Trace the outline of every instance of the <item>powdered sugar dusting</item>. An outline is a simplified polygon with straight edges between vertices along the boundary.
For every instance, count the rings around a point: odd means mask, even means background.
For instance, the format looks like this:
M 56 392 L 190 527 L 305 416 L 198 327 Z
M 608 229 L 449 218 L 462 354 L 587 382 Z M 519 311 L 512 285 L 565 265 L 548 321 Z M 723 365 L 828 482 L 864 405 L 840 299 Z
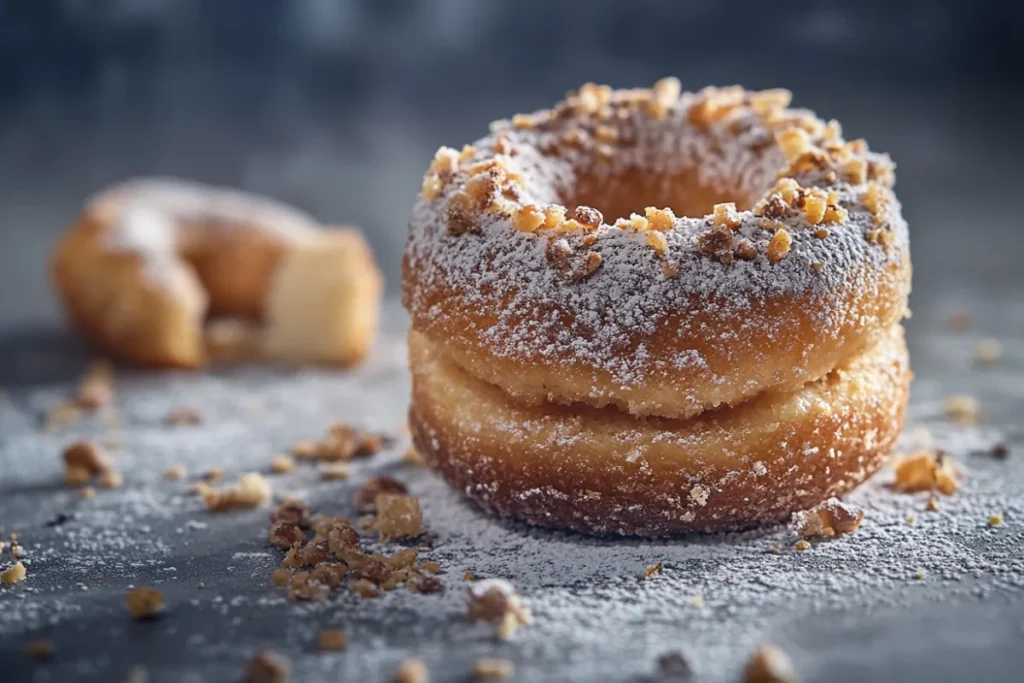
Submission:
M 478 231 L 453 236 L 448 230 L 444 208 L 460 187 L 458 175 L 433 202 L 420 198 L 414 209 L 406 251 L 406 266 L 416 282 L 406 284 L 406 301 L 415 318 L 451 326 L 444 311 L 427 303 L 428 291 L 455 291 L 468 317 L 489 321 L 478 332 L 495 356 L 540 359 L 567 356 L 583 366 L 608 372 L 622 386 L 635 386 L 666 368 L 700 368 L 704 360 L 695 349 L 681 349 L 676 356 L 652 360 L 643 354 L 643 339 L 654 334 L 672 312 L 694 309 L 737 322 L 736 335 L 742 335 L 745 314 L 753 307 L 778 298 L 793 297 L 818 316 L 819 335 L 826 336 L 853 313 L 841 305 L 840 293 L 855 288 L 870 298 L 886 268 L 906 258 L 907 232 L 897 200 L 889 194 L 881 220 L 864 204 L 866 185 L 834 180 L 829 185 L 821 169 L 799 173 L 798 182 L 835 191 L 848 216 L 821 239 L 799 211 L 779 217 L 793 238 L 788 257 L 771 264 L 765 254 L 772 235 L 750 211 L 741 212 L 736 238 L 750 241 L 758 256 L 723 264 L 702 253 L 695 239 L 709 228 L 710 217 L 680 217 L 664 235 L 668 249 L 663 255 L 650 247 L 644 234 L 606 223 L 590 234 L 581 231 L 551 235 L 516 231 L 507 213 L 480 214 Z M 770 189 L 785 160 L 768 127 L 751 111 L 705 126 L 693 125 L 687 118 L 697 96 L 684 93 L 664 120 L 653 120 L 640 108 L 620 123 L 632 143 L 595 162 L 592 144 L 563 146 L 554 157 L 540 152 L 577 127 L 576 119 L 555 117 L 536 128 L 505 127 L 474 144 L 476 161 L 491 158 L 498 144 L 517 151 L 505 161 L 509 171 L 527 179 L 516 205 L 571 203 L 577 169 L 612 178 L 639 168 L 667 177 L 681 170 L 698 169 L 701 183 L 756 197 Z M 570 280 L 548 261 L 549 240 L 563 240 L 574 254 L 597 252 L 601 266 L 582 282 Z M 890 249 L 871 244 L 864 236 L 882 220 L 896 235 Z M 774 325 L 790 324 L 783 318 L 751 321 L 771 338 Z M 729 347 L 729 332 L 716 332 L 715 346 Z M 887 156 L 863 152 L 863 159 L 880 164 Z M 666 263 L 678 265 L 677 277 L 664 273 Z M 532 314 L 539 309 L 555 311 L 544 317 Z M 632 352 L 639 336 L 641 353 Z
M 766 639 L 782 643 L 804 679 L 855 680 L 860 667 L 882 665 L 879 629 L 906 644 L 934 640 L 932 625 L 951 615 L 966 620 L 978 607 L 996 619 L 1024 596 L 1024 463 L 1019 435 L 1007 435 L 998 421 L 967 429 L 944 422 L 941 400 L 973 376 L 980 398 L 1001 397 L 991 408 L 1007 420 L 1024 410 L 1018 386 L 1002 382 L 998 370 L 982 376 L 970 368 L 970 346 L 958 356 L 944 340 L 913 338 L 920 357 L 951 360 L 922 370 L 911 408 L 912 424 L 929 426 L 936 444 L 964 464 L 968 474 L 959 493 L 939 499 L 939 512 L 925 511 L 926 496 L 891 493 L 886 469 L 848 499 L 866 509 L 865 521 L 855 534 L 799 552 L 791 548 L 794 537 L 787 528 L 660 541 L 599 539 L 527 528 L 485 515 L 428 471 L 398 465 L 404 441 L 372 461 L 357 463 L 350 482 L 321 482 L 312 468 L 272 479 L 276 492 L 293 491 L 324 513 L 353 514 L 351 498 L 367 477 L 385 472 L 406 482 L 420 501 L 435 546 L 423 558 L 440 560 L 445 593 L 427 596 L 399 590 L 373 601 L 342 594 L 320 607 L 291 604 L 268 581 L 281 553 L 267 545 L 265 510 L 210 516 L 197 500 L 183 495 L 186 483 L 165 482 L 161 473 L 172 464 L 185 464 L 191 473 L 218 464 L 229 477 L 268 466 L 270 455 L 296 440 L 317 435 L 336 417 L 398 435 L 408 389 L 401 330 L 390 330 L 368 365 L 353 374 L 257 370 L 211 375 L 145 375 L 118 377 L 117 405 L 125 420 L 121 429 L 106 428 L 98 416 L 55 434 L 39 433 L 38 418 L 49 402 L 70 392 L 70 385 L 12 391 L 0 414 L 0 525 L 19 532 L 27 551 L 28 579 L 14 588 L 0 588 L 0 655 L 12 680 L 70 679 L 122 680 L 132 666 L 145 666 L 154 681 L 235 680 L 254 651 L 273 647 L 292 659 L 295 680 L 318 682 L 338 679 L 390 680 L 401 658 L 423 657 L 436 680 L 465 680 L 478 656 L 510 657 L 522 679 L 633 681 L 654 671 L 656 656 L 682 648 L 704 681 L 733 681 L 752 647 Z M 59 446 L 78 436 L 117 437 L 124 445 L 112 453 L 126 486 L 84 502 L 60 483 Z M 511 580 L 535 618 L 506 644 L 495 643 L 492 625 L 466 623 L 464 572 Z M 130 585 L 153 585 L 167 597 L 168 613 L 156 623 L 128 621 L 121 599 Z M 320 628 L 343 627 L 350 633 L 347 653 L 316 654 L 313 645 Z M 198 407 L 206 419 L 199 427 L 171 429 L 161 423 L 168 411 L 183 404 Z M 38 637 L 53 640 L 58 655 L 52 663 L 34 663 L 20 651 Z M 1008 439 L 1012 455 L 1003 462 L 984 455 L 995 441 Z M 975 619 L 987 645 L 1000 641 L 1002 631 L 985 631 L 986 620 Z M 664 572 L 642 583 L 638 573 L 660 560 Z M 1007 343 L 1006 362 L 1018 368 L 1024 352 Z M 78 515 L 57 527 L 46 526 L 60 511 Z M 1007 522 L 990 529 L 985 520 L 998 511 Z M 872 679 L 892 678 L 893 670 L 878 667 Z

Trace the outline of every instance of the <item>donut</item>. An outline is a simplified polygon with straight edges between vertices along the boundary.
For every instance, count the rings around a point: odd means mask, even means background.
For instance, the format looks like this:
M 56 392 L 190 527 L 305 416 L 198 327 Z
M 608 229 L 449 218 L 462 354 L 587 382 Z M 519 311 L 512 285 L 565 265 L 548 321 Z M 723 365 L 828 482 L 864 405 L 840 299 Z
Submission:
M 592 532 L 649 535 L 740 528 L 776 521 L 853 488 L 878 468 L 901 429 L 911 375 L 902 333 L 911 277 L 908 230 L 894 192 L 894 163 L 861 140 L 845 141 L 838 123 L 792 107 L 788 90 L 748 91 L 736 86 L 683 93 L 678 80 L 669 77 L 649 89 L 617 90 L 588 83 L 551 109 L 494 123 L 489 135 L 459 151 L 442 146 L 429 166 L 411 220 L 403 259 L 402 296 L 410 316 L 411 428 L 416 446 L 447 480 L 489 509 L 539 525 Z
M 267 358 L 293 362 L 349 365 L 362 359 L 376 335 L 383 282 L 368 245 L 357 229 L 322 229 L 312 217 L 276 201 L 233 190 L 173 179 L 139 179 L 111 187 L 88 200 L 80 217 L 54 248 L 50 271 L 54 287 L 73 326 L 100 349 L 124 361 L 145 366 L 199 368 L 209 360 Z

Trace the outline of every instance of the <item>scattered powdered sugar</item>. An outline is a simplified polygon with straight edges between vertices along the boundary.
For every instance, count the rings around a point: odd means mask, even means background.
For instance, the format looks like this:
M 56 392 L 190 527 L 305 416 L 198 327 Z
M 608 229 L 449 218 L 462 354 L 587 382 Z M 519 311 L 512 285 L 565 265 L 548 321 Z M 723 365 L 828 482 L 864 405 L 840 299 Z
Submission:
M 926 511 L 927 494 L 903 495 L 887 489 L 893 473 L 885 469 L 847 499 L 867 510 L 861 527 L 848 537 L 796 551 L 792 532 L 784 527 L 730 534 L 698 535 L 671 540 L 605 539 L 532 529 L 488 517 L 427 470 L 400 465 L 408 379 L 402 357 L 402 330 L 390 331 L 369 363 L 352 374 L 258 369 L 213 374 L 137 374 L 117 377 L 116 403 L 124 426 L 105 428 L 102 417 L 89 418 L 62 432 L 41 433 L 37 418 L 48 403 L 72 390 L 65 385 L 13 391 L 0 410 L 0 527 L 21 534 L 29 576 L 15 587 L 0 587 L 0 657 L 11 680 L 122 680 L 134 665 L 149 668 L 151 682 L 235 680 L 254 651 L 275 648 L 291 658 L 295 680 L 390 680 L 403 657 L 423 657 L 436 680 L 465 680 L 479 656 L 509 657 L 522 680 L 631 681 L 654 672 L 658 655 L 681 648 L 704 681 L 732 681 L 754 646 L 769 639 L 785 646 L 805 680 L 890 679 L 894 670 L 856 675 L 904 642 L 932 641 L 938 624 L 971 618 L 988 645 L 1002 641 L 991 619 L 1020 619 L 1004 611 L 1024 594 L 1024 465 L 1019 438 L 998 428 L 1024 409 L 1020 390 L 1000 381 L 1000 373 L 970 374 L 970 351 L 953 357 L 931 339 L 911 339 L 922 357 L 957 360 L 921 366 L 910 413 L 912 426 L 928 425 L 935 444 L 963 464 L 968 472 L 960 492 L 938 500 L 938 512 Z M 321 606 L 292 603 L 268 580 L 282 553 L 266 543 L 266 510 L 213 515 L 185 492 L 189 480 L 209 466 L 225 468 L 225 482 L 248 470 L 266 471 L 271 455 L 300 439 L 316 438 L 332 418 L 399 436 L 398 443 L 372 460 L 355 462 L 351 480 L 324 482 L 310 466 L 271 479 L 276 492 L 300 495 L 321 513 L 354 515 L 353 495 L 368 477 L 383 473 L 400 478 L 420 500 L 433 544 L 421 557 L 441 562 L 444 594 L 426 595 L 399 590 L 372 601 L 341 592 Z M 495 643 L 492 625 L 466 623 L 464 572 L 511 581 L 535 617 L 507 643 Z M 111 455 L 126 479 L 123 489 L 98 490 L 87 502 L 60 482 L 60 446 L 85 436 L 121 441 Z M 1002 399 L 988 410 L 1003 420 L 969 428 L 950 425 L 941 414 L 944 395 L 970 387 Z M 122 596 L 132 586 L 152 586 L 163 592 L 169 609 L 161 619 L 141 624 L 128 619 Z M 351 643 L 345 653 L 314 653 L 321 628 L 346 628 Z M 197 407 L 204 418 L 199 426 L 167 427 L 162 417 L 182 404 Z M 40 664 L 23 655 L 23 647 L 40 637 L 54 641 L 54 661 Z M 188 467 L 188 482 L 164 481 L 163 470 L 178 463 Z M 994 442 L 1008 439 L 1012 455 L 1005 461 L 987 455 Z M 948 634 L 916 654 L 961 647 Z M 639 573 L 659 561 L 664 571 L 642 582 Z M 1008 363 L 1024 358 L 1017 345 L 1006 345 Z M 990 529 L 986 520 L 998 512 L 1006 523 Z M 912 428 L 905 437 L 907 449 L 916 446 Z

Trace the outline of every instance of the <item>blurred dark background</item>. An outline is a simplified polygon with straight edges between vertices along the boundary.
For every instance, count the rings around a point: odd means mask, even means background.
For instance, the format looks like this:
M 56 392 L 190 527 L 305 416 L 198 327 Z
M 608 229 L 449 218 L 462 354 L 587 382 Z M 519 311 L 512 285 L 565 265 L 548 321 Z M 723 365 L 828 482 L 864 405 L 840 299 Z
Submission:
M 166 174 L 243 187 L 294 203 L 328 222 L 352 222 L 368 232 L 395 292 L 397 266 L 408 214 L 429 156 L 439 144 L 460 145 L 484 134 L 490 120 L 551 104 L 567 90 L 589 80 L 625 87 L 643 85 L 675 73 L 687 89 L 737 82 L 752 88 L 783 86 L 795 91 L 795 103 L 841 120 L 848 137 L 867 136 L 873 148 L 891 152 L 898 165 L 898 191 L 911 224 L 916 272 L 915 304 L 1017 295 L 1022 288 L 1019 192 L 1020 113 L 1024 99 L 1018 42 L 1024 26 L 1022 5 L 1003 1 L 717 2 L 487 0 L 0 0 L 0 331 L 55 325 L 61 318 L 46 281 L 45 265 L 50 244 L 72 219 L 85 195 L 129 175 Z

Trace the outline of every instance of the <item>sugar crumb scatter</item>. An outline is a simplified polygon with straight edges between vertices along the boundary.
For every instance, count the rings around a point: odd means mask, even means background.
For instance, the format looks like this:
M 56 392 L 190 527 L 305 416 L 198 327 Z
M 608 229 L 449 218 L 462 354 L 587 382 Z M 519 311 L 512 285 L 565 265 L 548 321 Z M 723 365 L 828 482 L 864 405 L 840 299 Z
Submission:
M 955 493 L 893 491 L 894 471 L 887 468 L 842 502 L 864 511 L 855 532 L 814 540 L 806 553 L 792 548 L 799 536 L 789 527 L 658 541 L 610 540 L 526 528 L 492 519 L 471 506 L 427 469 L 402 464 L 409 437 L 399 432 L 409 383 L 398 353 L 388 353 L 349 376 L 308 371 L 283 376 L 258 370 L 236 375 L 144 377 L 120 386 L 122 449 L 108 454 L 127 481 L 86 501 L 62 485 L 61 448 L 77 440 L 102 441 L 111 430 L 93 415 L 49 432 L 34 419 L 69 388 L 59 385 L 10 390 L 11 410 L 0 411 L 0 520 L 5 544 L 16 530 L 27 576 L 17 584 L 0 585 L 0 652 L 20 673 L 37 663 L 24 652 L 35 640 L 51 641 L 55 655 L 47 664 L 57 677 L 86 669 L 107 680 L 118 680 L 135 666 L 145 665 L 153 680 L 182 679 L 199 666 L 238 680 L 257 651 L 278 650 L 288 660 L 293 680 L 332 681 L 340 657 L 353 679 L 394 675 L 404 658 L 423 659 L 436 680 L 471 676 L 479 658 L 508 658 L 524 680 L 554 666 L 568 681 L 627 680 L 659 671 L 659 656 L 681 649 L 691 670 L 712 681 L 738 681 L 744 661 L 771 637 L 790 654 L 798 675 L 818 673 L 858 651 L 834 615 L 868 615 L 879 624 L 923 614 L 934 621 L 980 608 L 1002 611 L 1024 592 L 1024 526 L 1024 473 L 1018 436 L 999 429 L 999 410 L 988 384 L 954 385 L 942 380 L 946 368 L 919 369 L 902 451 L 939 450 L 965 471 Z M 394 442 L 372 458 L 351 460 L 348 480 L 322 481 L 315 466 L 273 476 L 276 506 L 285 494 L 305 501 L 312 512 L 358 519 L 357 494 L 372 480 L 390 476 L 418 501 L 428 537 L 378 544 L 376 532 L 361 532 L 367 554 L 418 550 L 417 562 L 439 562 L 439 593 L 395 589 L 371 600 L 337 591 L 326 602 L 296 603 L 271 578 L 286 553 L 267 542 L 268 508 L 246 508 L 211 516 L 201 497 L 187 495 L 198 474 L 219 467 L 229 485 L 247 472 L 265 472 L 272 457 L 325 430 L 339 418 L 368 431 L 394 436 Z M 529 609 L 532 621 L 501 644 L 493 637 L 497 624 L 466 622 L 466 588 L 487 579 L 507 579 Z M 969 427 L 947 421 L 942 403 L 952 391 L 968 391 L 993 408 L 993 418 Z M 158 621 L 136 623 L 122 601 L 131 587 L 155 588 L 170 607 Z M 110 645 L 132 627 L 159 629 L 159 647 L 188 649 L 188 660 L 160 660 L 142 639 L 131 654 Z M 204 421 L 187 429 L 168 429 L 162 419 L 174 406 L 203 405 Z M 319 652 L 318 637 L 328 629 L 345 630 L 346 651 Z M 242 397 L 260 395 L 268 409 L 255 421 L 238 409 Z M 925 337 L 920 354 L 945 357 L 943 342 Z M 660 562 L 665 569 L 648 581 L 638 581 L 637 573 Z M 983 383 L 997 378 L 969 367 L 963 369 Z M 929 444 L 917 443 L 916 426 L 928 427 Z M 181 468 L 181 479 L 165 477 L 169 468 Z M 0 572 L 12 565 L 6 548 Z

